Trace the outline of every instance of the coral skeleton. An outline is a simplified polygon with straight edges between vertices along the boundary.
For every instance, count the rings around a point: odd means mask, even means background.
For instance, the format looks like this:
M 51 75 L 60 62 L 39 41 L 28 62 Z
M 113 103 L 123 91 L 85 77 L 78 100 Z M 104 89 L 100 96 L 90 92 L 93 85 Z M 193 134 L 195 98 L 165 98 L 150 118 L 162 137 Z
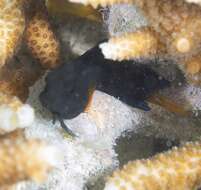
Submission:
M 25 17 L 23 11 L 24 0 L 8 0 L 10 1 L 5 0 L 1 0 L 0 5 L 0 55 L 0 66 L 3 66 L 6 62 L 8 58 L 12 57 L 12 56 L 23 33 L 25 25 Z
M 171 189 L 172 190 L 181 189 L 190 190 L 198 188 L 201 184 L 201 170 L 200 166 L 201 160 L 201 146 L 200 142 L 190 142 L 179 148 L 174 148 L 167 152 L 156 155 L 150 159 L 133 161 L 124 166 L 123 169 L 115 171 L 112 176 L 108 180 L 104 190 L 141 190 L 150 189 L 154 190 L 156 189 L 167 190 Z
M 3 133 L 15 130 L 17 128 L 24 128 L 29 126 L 33 123 L 34 119 L 34 112 L 33 108 L 29 105 L 27 104 L 23 104 L 17 97 L 13 97 L 6 94 L 0 93 L 0 122 L 1 120 L 0 129 L 2 133 Z
M 55 35 L 52 30 L 47 18 L 45 14 L 41 12 L 38 12 L 31 20 L 28 25 L 26 31 L 25 37 L 27 42 L 27 46 L 28 46 L 32 54 L 41 64 L 44 68 L 53 68 L 57 67 L 60 63 L 60 46 L 58 40 L 57 40 Z
M 17 130 L 10 133 L 0 136 L 0 186 L 12 185 L 18 182 L 26 180 L 33 180 L 37 182 L 43 182 L 45 179 L 47 174 L 55 165 L 57 157 L 56 158 L 55 153 L 57 153 L 57 149 L 51 145 L 47 145 L 45 142 L 38 139 L 26 139 L 25 135 L 23 130 Z

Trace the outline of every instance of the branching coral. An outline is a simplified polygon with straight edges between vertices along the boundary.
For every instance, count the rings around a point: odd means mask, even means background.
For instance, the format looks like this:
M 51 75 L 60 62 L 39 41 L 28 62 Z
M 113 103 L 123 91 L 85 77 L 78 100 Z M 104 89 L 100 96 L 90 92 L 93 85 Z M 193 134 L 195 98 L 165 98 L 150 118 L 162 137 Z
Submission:
M 42 182 L 46 177 L 47 172 L 53 167 L 57 160 L 55 156 L 56 150 L 55 148 L 38 139 L 26 139 L 23 130 L 18 130 L 11 133 L 5 134 L 7 135 L 0 136 L 0 187 L 7 185 L 12 185 L 20 181 L 27 180 L 31 179 L 37 182 Z
M 58 42 L 51 28 L 46 16 L 41 12 L 39 12 L 33 17 L 27 27 L 26 34 L 26 38 L 27 44 L 31 52 L 36 59 L 38 59 L 42 66 L 46 68 L 53 68 L 59 65 L 60 64 L 59 60 L 60 56 L 60 47 Z
M 157 50 L 162 50 L 162 49 L 161 45 L 160 48 L 158 47 L 160 43 L 159 43 L 155 33 L 154 32 L 150 30 L 145 29 L 141 31 L 137 31 L 136 33 L 125 34 L 125 36 L 115 37 L 111 38 L 108 42 L 102 43 L 100 46 L 105 57 L 105 58 L 109 59 L 120 60 L 120 61 L 124 60 L 128 60 L 132 58 L 139 58 L 143 56 L 144 56 L 148 57 L 156 54 Z
M 23 8 L 24 0 L 8 0 L 10 1 L 5 0 L 1 0 L 0 5 L 0 66 L 4 65 L 6 62 L 6 60 L 12 56 L 20 38 L 24 30 L 25 24 L 25 19 L 23 11 Z
M 110 177 L 107 183 L 106 182 L 105 190 L 142 190 L 149 189 L 153 190 L 157 189 L 164 190 L 177 190 L 175 189 L 190 190 L 195 189 L 199 187 L 201 183 L 201 166 L 200 168 L 201 160 L 201 145 L 200 141 L 195 143 L 186 143 L 183 147 L 177 148 L 173 148 L 173 150 L 163 153 L 157 155 L 149 159 L 143 160 L 139 160 L 131 162 L 124 166 L 122 170 L 118 170 L 114 172 L 111 178 Z
M 8 95 L 1 93 L 0 94 L 0 122 L 1 120 L 0 126 L 1 132 L 8 132 L 16 129 L 17 128 L 23 128 L 28 126 L 32 124 L 34 120 L 34 110 L 27 104 L 22 104 L 20 100 L 16 97 L 12 97 Z
M 201 25 L 200 19 L 201 15 L 200 8 L 193 4 L 189 4 L 182 1 L 184 0 L 171 1 L 173 0 L 166 1 L 156 0 L 152 1 L 148 1 L 144 0 L 145 1 L 134 1 L 135 4 L 142 9 L 145 15 L 149 20 L 151 26 L 157 33 L 156 38 L 160 39 L 159 41 L 163 42 L 166 46 L 166 53 L 167 53 L 174 57 L 189 57 L 197 52 L 200 46 L 201 36 L 199 29 Z M 136 56 L 131 55 L 131 58 L 134 58 Z M 135 33 L 132 35 L 136 35 Z M 134 41 L 135 43 L 135 38 Z

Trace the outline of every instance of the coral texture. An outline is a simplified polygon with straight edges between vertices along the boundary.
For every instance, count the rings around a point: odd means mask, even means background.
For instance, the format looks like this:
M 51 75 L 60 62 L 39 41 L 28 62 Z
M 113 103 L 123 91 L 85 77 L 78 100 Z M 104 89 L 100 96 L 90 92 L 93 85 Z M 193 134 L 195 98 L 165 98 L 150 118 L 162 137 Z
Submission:
M 200 19 L 201 15 L 200 7 L 193 4 L 186 3 L 182 0 L 172 1 L 173 0 L 165 1 L 158 0 L 150 1 L 146 0 L 142 1 L 136 1 L 138 0 L 132 2 L 137 5 L 143 11 L 144 15 L 148 18 L 150 25 L 157 33 L 156 38 L 160 38 L 160 41 L 166 45 L 166 52 L 175 58 L 179 57 L 189 57 L 197 52 L 200 46 L 201 34 L 199 29 L 201 25 Z M 135 53 L 132 57 L 131 58 L 135 57 Z
M 118 170 L 114 172 L 111 178 L 106 182 L 105 190 L 140 190 L 149 189 L 156 190 L 154 189 L 169 190 L 178 190 L 176 189 L 190 190 L 195 189 L 199 187 L 201 183 L 201 170 L 200 166 L 201 162 L 201 142 L 196 142 L 194 143 L 188 143 L 183 146 L 179 148 L 174 148 L 167 152 L 159 154 L 149 159 L 143 160 L 139 160 L 131 162 L 124 166 L 122 170 Z
M 17 128 L 23 128 L 28 126 L 32 124 L 34 120 L 34 111 L 32 107 L 30 105 L 26 104 L 22 104 L 20 100 L 16 97 L 14 97 L 1 93 L 0 94 L 0 122 L 1 120 L 0 128 L 2 133 L 11 131 L 16 129 Z
M 0 3 L 0 53 L 0 66 L 4 65 L 6 62 L 6 60 L 12 56 L 16 48 L 22 34 L 24 30 L 25 24 L 25 18 L 23 12 L 23 8 L 24 0 L 8 0 L 10 1 L 5 0 L 1 0 Z
M 37 182 L 42 182 L 46 177 L 47 172 L 54 166 L 54 162 L 50 159 L 54 159 L 54 148 L 48 145 L 44 142 L 40 140 L 36 139 L 26 139 L 23 130 L 19 130 L 0 136 L 0 186 L 8 185 L 12 185 L 20 181 L 27 180 L 31 179 Z
M 136 33 L 129 33 L 119 37 L 112 37 L 109 41 L 109 42 L 102 43 L 100 46 L 105 57 L 105 58 L 110 59 L 122 61 L 123 60 L 128 60 L 132 58 L 149 57 L 156 54 L 157 50 L 162 50 L 162 49 L 161 45 L 160 48 L 158 47 L 160 43 L 159 43 L 157 38 L 154 32 L 150 30 L 146 29 L 143 29 L 143 30 L 135 32 Z
M 60 64 L 60 59 L 59 61 L 60 55 L 60 48 L 59 43 L 55 36 L 53 32 L 46 16 L 41 12 L 39 12 L 32 18 L 27 27 L 26 32 L 26 37 L 27 45 L 29 48 L 32 54 L 41 64 L 44 68 L 54 68 Z

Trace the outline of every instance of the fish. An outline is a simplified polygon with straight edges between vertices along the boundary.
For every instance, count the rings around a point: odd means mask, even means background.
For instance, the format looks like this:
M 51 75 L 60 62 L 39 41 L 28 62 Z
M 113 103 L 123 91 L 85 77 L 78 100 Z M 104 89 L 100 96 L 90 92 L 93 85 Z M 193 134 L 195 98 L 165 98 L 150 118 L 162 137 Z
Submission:
M 46 85 L 40 96 L 41 104 L 47 109 L 60 121 L 67 119 L 73 119 L 86 110 L 90 104 L 94 91 L 97 90 L 101 91 L 117 98 L 124 103 L 132 107 L 147 111 L 151 110 L 146 100 L 159 90 L 170 86 L 170 82 L 157 73 L 148 65 L 132 61 L 116 61 L 105 59 L 98 45 L 89 50 L 82 55 L 68 63 L 64 64 L 49 72 L 46 78 Z M 72 134 L 72 133 L 66 126 L 66 130 Z M 61 122 L 63 129 L 65 123 Z

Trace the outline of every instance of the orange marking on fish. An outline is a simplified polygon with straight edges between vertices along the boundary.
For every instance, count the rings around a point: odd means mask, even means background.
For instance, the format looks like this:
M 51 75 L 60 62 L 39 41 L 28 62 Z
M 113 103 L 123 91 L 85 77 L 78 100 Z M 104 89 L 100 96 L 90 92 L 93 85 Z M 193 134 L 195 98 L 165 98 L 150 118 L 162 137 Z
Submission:
M 90 109 L 92 103 L 93 97 L 93 95 L 95 91 L 95 86 L 93 86 L 89 88 L 88 91 L 88 99 L 89 97 L 88 102 L 84 110 L 85 113 L 88 113 Z

